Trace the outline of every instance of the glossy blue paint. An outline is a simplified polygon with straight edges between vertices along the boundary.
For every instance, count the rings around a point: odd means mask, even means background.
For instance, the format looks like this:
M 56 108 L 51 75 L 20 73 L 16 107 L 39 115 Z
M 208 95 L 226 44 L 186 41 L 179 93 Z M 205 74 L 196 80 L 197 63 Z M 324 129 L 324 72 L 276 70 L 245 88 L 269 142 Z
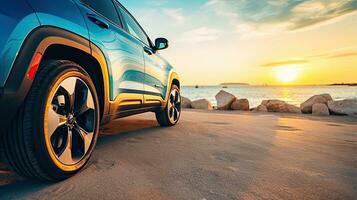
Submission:
M 169 73 L 172 69 L 172 66 L 156 52 L 155 54 L 150 54 L 152 55 L 146 54 L 145 57 L 145 91 L 147 91 L 151 93 L 155 93 L 160 94 L 163 98 L 166 96 L 168 77 L 169 79 Z
M 94 16 L 108 25 L 108 29 L 99 26 L 88 19 L 86 19 L 90 35 L 91 41 L 103 51 L 107 60 L 108 69 L 110 77 L 110 82 L 111 100 L 115 101 L 116 97 L 123 91 L 130 91 L 143 94 L 147 92 L 158 94 L 164 98 L 166 94 L 166 87 L 169 73 L 172 68 L 159 54 L 147 55 L 143 50 L 147 45 L 124 30 L 121 26 L 114 23 L 94 11 L 86 5 L 77 0 L 77 2 L 84 18 L 88 15 Z
M 115 101 L 122 91 L 130 91 L 135 93 L 142 94 L 141 101 L 146 93 L 156 94 L 164 99 L 167 89 L 169 75 L 172 70 L 172 66 L 149 46 L 127 32 L 121 25 L 113 23 L 84 4 L 79 0 L 64 0 L 59 3 L 53 0 L 15 0 L 16 2 L 0 7 L 0 23 L 2 27 L 0 30 L 0 87 L 4 86 L 11 69 L 11 67 L 26 37 L 31 31 L 40 26 L 53 26 L 76 34 L 87 39 L 99 48 L 105 57 L 109 75 L 109 82 L 110 100 Z M 93 16 L 101 21 L 105 22 L 105 27 L 99 25 L 89 19 L 88 15 Z M 144 51 L 144 47 L 152 49 L 154 54 L 149 55 Z
M 59 2 L 54 0 L 28 0 L 29 3 L 34 10 L 35 10 L 40 22 L 41 26 L 51 26 L 63 29 L 74 33 L 88 39 L 89 36 L 86 23 L 82 15 L 81 15 L 77 6 L 73 1 L 69 0 L 63 0 Z
M 90 34 L 91 42 L 101 49 L 106 58 L 110 79 L 110 100 L 115 101 L 116 98 L 121 90 L 131 90 L 140 93 L 144 90 L 143 82 L 144 78 L 144 68 L 143 49 L 142 44 L 127 33 L 120 26 L 113 23 L 109 20 L 94 11 L 86 5 L 79 2 L 78 4 L 83 16 L 91 15 L 108 24 L 108 28 L 102 28 L 87 18 L 86 20 Z
M 9 75 L 13 64 L 17 55 L 20 50 L 21 46 L 25 40 L 27 36 L 32 30 L 40 25 L 38 20 L 36 16 L 31 8 L 25 1 L 20 0 L 16 0 L 10 3 L 10 2 L 5 5 L 0 6 L 0 22 L 1 26 L 0 31 L 0 87 L 4 86 Z

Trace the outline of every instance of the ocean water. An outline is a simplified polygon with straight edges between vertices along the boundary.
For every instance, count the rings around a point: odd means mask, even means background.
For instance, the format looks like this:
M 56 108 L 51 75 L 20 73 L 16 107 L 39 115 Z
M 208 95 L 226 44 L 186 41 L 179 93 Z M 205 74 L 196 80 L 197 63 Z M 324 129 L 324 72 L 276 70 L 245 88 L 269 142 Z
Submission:
M 184 86 L 182 89 L 182 95 L 192 100 L 195 100 L 204 98 L 209 100 L 215 105 L 217 104 L 215 99 L 215 95 L 222 89 L 235 95 L 239 98 L 245 98 L 249 100 L 251 107 L 255 107 L 259 105 L 263 100 L 272 99 L 277 99 L 282 100 L 294 105 L 299 105 L 306 100 L 312 96 L 318 94 L 322 94 L 327 93 L 331 95 L 334 100 L 340 100 L 353 98 L 357 98 L 357 87 L 351 86 L 229 86 L 228 88 L 224 88 L 221 86 L 203 86 L 196 88 L 193 86 Z

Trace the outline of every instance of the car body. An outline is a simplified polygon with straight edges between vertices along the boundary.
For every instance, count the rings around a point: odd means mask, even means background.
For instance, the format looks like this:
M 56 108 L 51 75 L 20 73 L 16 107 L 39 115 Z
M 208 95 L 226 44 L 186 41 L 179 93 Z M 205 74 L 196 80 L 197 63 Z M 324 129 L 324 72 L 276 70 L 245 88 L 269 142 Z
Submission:
M 101 124 L 108 123 L 114 119 L 148 111 L 157 112 L 162 112 L 167 108 L 170 101 L 170 93 L 174 84 L 179 92 L 180 82 L 178 74 L 170 64 L 159 54 L 159 50 L 167 48 L 168 44 L 167 39 L 159 38 L 153 43 L 132 15 L 116 0 L 64 0 L 59 2 L 52 0 L 14 0 L 0 6 L 0 23 L 2 27 L 0 35 L 0 118 L 2 122 L 1 133 L 7 132 L 13 121 L 22 113 L 18 110 L 26 110 L 24 103 L 28 99 L 39 72 L 46 61 L 51 60 L 71 61 L 83 70 L 83 74 L 88 76 L 94 87 L 98 102 L 99 119 Z M 175 114 L 177 121 L 165 125 L 173 125 L 177 123 L 180 114 Z M 47 178 L 42 175 L 42 179 L 56 180 L 61 178 Z M 84 85 L 90 85 L 86 81 L 82 81 Z M 3 144 L 8 140 L 4 139 Z

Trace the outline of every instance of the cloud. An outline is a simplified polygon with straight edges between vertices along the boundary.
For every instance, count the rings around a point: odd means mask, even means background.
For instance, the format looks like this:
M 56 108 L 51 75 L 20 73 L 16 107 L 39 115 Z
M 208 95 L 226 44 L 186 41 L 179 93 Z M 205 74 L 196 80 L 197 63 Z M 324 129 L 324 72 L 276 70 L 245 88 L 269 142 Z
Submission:
M 182 42 L 197 43 L 211 41 L 218 39 L 221 33 L 221 31 L 220 30 L 206 27 L 199 27 L 201 28 L 194 29 L 186 32 L 182 34 L 181 39 L 178 41 Z
M 292 65 L 300 65 L 309 63 L 309 61 L 305 60 L 286 60 L 282 61 L 279 61 L 266 63 L 260 66 L 263 67 L 272 67 L 272 68 L 276 67 Z
M 348 57 L 352 57 L 357 56 L 357 51 L 353 51 L 355 52 L 347 52 L 333 55 L 328 58 L 337 58 Z
M 182 10 L 181 8 L 175 9 L 168 8 L 164 8 L 162 9 L 164 14 L 173 19 L 178 23 L 184 23 L 186 20 L 185 16 L 182 14 Z
M 357 47 L 355 46 L 350 46 L 352 47 L 348 47 L 336 49 L 335 50 L 320 54 L 321 55 L 313 56 L 314 57 L 322 58 L 325 59 L 335 59 L 349 57 L 356 57 L 357 55 Z
M 316 60 L 318 60 L 323 59 L 321 60 L 330 59 L 336 59 L 350 57 L 357 57 L 357 46 L 350 46 L 346 47 L 340 48 L 325 52 L 320 54 L 307 57 L 307 59 L 297 59 L 285 60 L 270 62 L 260 65 L 260 67 L 269 67 L 271 68 L 285 66 L 302 65 L 307 64 Z
M 237 16 L 236 20 L 242 24 L 248 24 L 251 26 L 255 26 L 257 30 L 264 26 L 277 27 L 282 30 L 287 30 L 291 31 L 298 30 L 321 24 L 353 12 L 357 11 L 357 0 L 277 0 L 261 0 L 257 1 L 241 0 L 209 0 L 205 5 L 205 7 L 210 7 L 217 11 L 216 13 L 235 13 Z M 234 15 L 230 14 L 228 15 L 232 16 Z

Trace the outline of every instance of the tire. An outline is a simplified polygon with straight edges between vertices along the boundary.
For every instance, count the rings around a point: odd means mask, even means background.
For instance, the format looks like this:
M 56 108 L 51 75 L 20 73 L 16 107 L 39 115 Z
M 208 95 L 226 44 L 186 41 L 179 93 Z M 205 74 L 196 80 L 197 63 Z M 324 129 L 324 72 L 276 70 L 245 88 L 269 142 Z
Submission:
M 179 87 L 175 85 L 172 85 L 167 103 L 167 104 L 164 110 L 159 110 L 161 111 L 156 112 L 156 118 L 158 122 L 161 126 L 166 127 L 173 126 L 177 124 L 180 118 L 181 114 L 181 101 L 182 101 Z
M 12 122 L 8 131 L 2 137 L 3 155 L 10 168 L 20 175 L 31 178 L 48 181 L 59 181 L 70 177 L 82 169 L 88 161 L 95 147 L 99 132 L 100 113 L 98 99 L 94 84 L 85 70 L 73 62 L 61 60 L 63 61 L 47 61 L 41 65 L 28 95 L 21 109 L 18 111 L 17 116 Z

